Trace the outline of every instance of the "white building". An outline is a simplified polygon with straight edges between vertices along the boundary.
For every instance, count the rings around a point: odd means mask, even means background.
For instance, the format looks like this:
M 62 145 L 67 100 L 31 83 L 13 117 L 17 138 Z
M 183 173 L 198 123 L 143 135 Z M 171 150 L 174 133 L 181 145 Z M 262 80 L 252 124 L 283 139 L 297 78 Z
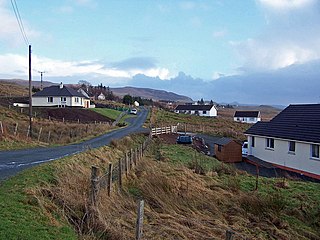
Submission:
M 296 172 L 315 178 L 320 179 L 320 104 L 304 104 L 300 105 L 290 105 L 269 122 L 258 122 L 245 132 L 248 138 L 248 159 L 252 156 L 269 163 L 277 167 Z
M 104 94 L 102 93 L 100 93 L 97 98 L 99 100 L 105 100 L 106 98 Z
M 255 123 L 259 121 L 261 121 L 260 111 L 236 111 L 234 115 L 234 121 L 238 122 L 247 123 Z
M 201 116 L 216 117 L 217 115 L 217 110 L 215 106 L 213 105 L 179 105 L 175 108 L 175 112 L 178 113 L 188 114 Z
M 52 86 L 45 88 L 41 91 L 35 93 L 32 97 L 32 106 L 39 107 L 77 107 L 90 108 L 90 99 L 85 96 L 81 93 L 71 88 L 64 86 L 61 82 L 61 84 L 56 86 Z

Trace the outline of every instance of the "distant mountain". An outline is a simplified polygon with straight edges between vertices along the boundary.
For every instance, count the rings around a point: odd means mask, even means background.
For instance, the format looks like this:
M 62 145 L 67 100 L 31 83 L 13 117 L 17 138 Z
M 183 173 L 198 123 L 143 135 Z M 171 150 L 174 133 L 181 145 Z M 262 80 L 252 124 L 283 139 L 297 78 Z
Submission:
M 176 94 L 176 93 L 164 91 L 165 90 L 158 90 L 147 88 L 127 87 L 123 87 L 119 88 L 110 88 L 114 94 L 122 97 L 123 96 L 127 94 L 131 95 L 132 96 L 139 96 L 143 98 L 157 100 L 165 100 L 174 101 L 189 102 L 193 101 L 192 99 L 186 96 Z
M 116 95 L 121 97 L 127 94 L 129 94 L 132 96 L 138 96 L 144 98 L 156 100 L 163 100 L 174 101 L 189 102 L 193 101 L 192 99 L 186 96 L 176 94 L 176 93 L 166 91 L 162 90 L 159 90 L 148 88 L 126 87 L 120 87 L 116 88 L 110 88 L 113 92 Z M 0 79 L 0 83 L 3 82 L 16 84 L 24 87 L 28 87 L 29 82 L 27 80 L 17 79 Z M 52 85 L 56 85 L 59 83 L 55 83 L 47 81 L 43 81 L 43 87 L 47 87 Z M 36 81 L 32 80 L 32 86 L 39 87 L 40 87 L 40 81 Z

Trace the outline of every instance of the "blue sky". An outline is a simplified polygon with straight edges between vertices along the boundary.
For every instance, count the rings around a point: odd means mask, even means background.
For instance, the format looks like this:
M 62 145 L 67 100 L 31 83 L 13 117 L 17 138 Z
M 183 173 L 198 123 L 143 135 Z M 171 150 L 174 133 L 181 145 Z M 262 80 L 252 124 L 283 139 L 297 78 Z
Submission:
M 294 65 L 307 64 L 320 58 L 319 2 L 315 0 L 225 0 L 160 0 L 54 0 L 28 1 L 16 0 L 29 41 L 33 49 L 33 80 L 39 80 L 37 70 L 46 71 L 44 79 L 59 82 L 76 83 L 83 78 L 95 85 L 101 83 L 112 86 L 135 85 L 134 76 L 140 74 L 158 81 L 154 86 L 168 90 L 168 81 L 176 79 L 180 72 L 199 80 L 199 84 L 223 80 L 227 81 L 232 76 L 251 76 L 252 74 L 276 72 Z M 27 78 L 27 47 L 23 40 L 16 21 L 10 0 L 0 0 L 0 78 Z M 194 98 L 201 96 L 201 90 L 193 94 L 191 85 L 189 91 L 180 92 Z M 242 99 L 226 99 L 222 97 L 211 96 L 212 99 L 223 101 L 242 101 Z M 210 93 L 203 93 L 203 97 L 210 98 Z M 306 98 L 306 101 L 315 101 L 316 97 L 312 100 Z M 170 90 L 179 92 L 179 88 Z

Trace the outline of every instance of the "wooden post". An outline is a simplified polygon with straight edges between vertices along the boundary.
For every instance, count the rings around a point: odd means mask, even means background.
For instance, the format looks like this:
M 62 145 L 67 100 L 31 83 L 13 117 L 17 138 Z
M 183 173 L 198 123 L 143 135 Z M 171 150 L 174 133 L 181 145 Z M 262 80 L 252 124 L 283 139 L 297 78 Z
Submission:
M 4 131 L 2 121 L 0 121 L 0 125 L 1 133 L 4 134 Z
M 255 190 L 258 190 L 259 176 L 259 167 L 260 166 L 256 165 L 256 183 Z
M 92 166 L 91 169 L 91 177 L 90 182 L 91 180 L 90 195 L 90 202 L 91 206 L 95 206 L 97 201 L 98 185 L 98 167 L 94 166 Z
M 65 121 L 64 116 L 62 120 L 63 120 L 63 124 Z
M 16 136 L 17 135 L 18 125 L 18 121 L 15 126 L 14 136 L 15 135 Z
M 51 131 L 49 131 L 47 140 L 48 144 L 50 140 Z
M 143 155 L 143 144 L 141 144 L 140 147 L 140 159 L 142 159 Z
M 118 162 L 119 174 L 118 178 L 119 188 L 118 187 L 119 194 L 121 192 L 122 188 L 122 165 L 121 160 L 120 158 Z
M 108 196 L 112 195 L 111 194 L 112 186 L 112 173 L 113 169 L 112 167 L 112 163 L 109 163 L 108 174 L 108 185 L 107 183 Z
M 49 121 L 51 121 L 51 116 L 48 116 Z
M 134 160 L 133 149 L 130 149 L 130 169 L 132 169 L 132 164 L 133 166 Z
M 27 133 L 27 137 L 29 137 L 30 133 L 30 124 L 28 127 Z
M 126 175 L 127 177 L 129 172 L 128 165 L 128 154 L 126 151 L 125 156 L 125 163 L 124 161 L 125 165 L 125 169 Z
M 226 240 L 233 240 L 234 236 L 234 232 L 231 230 L 226 230 Z
M 78 125 L 80 123 L 80 119 L 78 119 Z
M 142 229 L 143 225 L 144 209 L 144 200 L 140 200 L 138 204 L 137 220 L 136 223 L 136 240 L 141 240 L 142 238 Z
M 40 140 L 42 130 L 42 128 L 41 126 L 39 131 L 38 138 L 38 143 Z
M 20 108 L 20 112 L 23 113 L 23 108 Z

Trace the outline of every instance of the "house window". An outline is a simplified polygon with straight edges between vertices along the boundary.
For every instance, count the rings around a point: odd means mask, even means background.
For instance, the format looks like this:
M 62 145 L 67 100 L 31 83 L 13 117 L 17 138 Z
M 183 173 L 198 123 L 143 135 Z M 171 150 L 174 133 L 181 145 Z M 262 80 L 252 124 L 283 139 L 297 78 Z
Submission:
M 48 103 L 53 103 L 53 97 L 48 97 L 47 99 Z
M 203 114 L 207 114 L 207 111 L 203 111 Z
M 250 116 L 249 121 L 255 121 L 255 118 L 251 117 Z
M 79 98 L 77 96 L 75 99 L 76 104 L 77 103 L 79 102 Z
M 255 137 L 253 135 L 251 138 L 251 147 L 255 147 Z
M 289 141 L 289 152 L 295 152 L 295 142 L 293 141 Z
M 218 151 L 221 152 L 221 145 L 218 145 Z
M 319 145 L 312 144 L 311 147 L 311 157 L 314 158 L 319 158 Z
M 66 97 L 61 97 L 61 102 L 66 102 Z
M 198 109 L 197 111 L 196 109 L 195 114 L 198 115 L 199 113 Z
M 274 139 L 272 138 L 267 138 L 266 141 L 266 147 L 272 149 L 274 149 Z

